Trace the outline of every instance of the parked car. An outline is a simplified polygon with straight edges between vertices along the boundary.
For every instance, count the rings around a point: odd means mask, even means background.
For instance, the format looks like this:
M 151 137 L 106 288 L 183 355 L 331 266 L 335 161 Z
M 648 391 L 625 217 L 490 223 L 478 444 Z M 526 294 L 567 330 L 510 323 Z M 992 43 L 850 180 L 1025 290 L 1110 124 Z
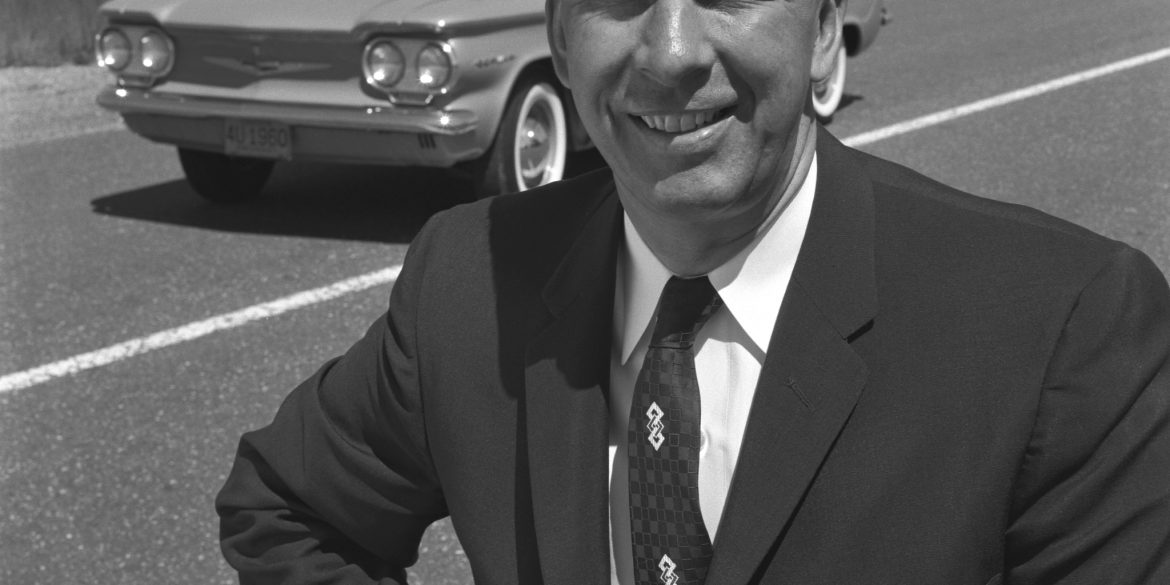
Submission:
M 116 79 L 97 96 L 99 105 L 120 113 L 129 129 L 151 140 L 176 146 L 186 178 L 198 194 L 217 203 L 238 201 L 259 194 L 277 161 L 290 160 L 463 168 L 473 175 L 479 196 L 526 189 L 562 178 L 568 153 L 591 146 L 565 91 L 553 73 L 544 28 L 544 0 L 112 0 L 99 9 L 107 24 L 97 36 L 97 59 Z M 851 0 L 846 35 L 848 54 L 854 54 L 873 42 L 882 0 Z M 845 71 L 843 50 L 834 80 L 819 90 L 817 112 L 832 111 L 840 101 Z

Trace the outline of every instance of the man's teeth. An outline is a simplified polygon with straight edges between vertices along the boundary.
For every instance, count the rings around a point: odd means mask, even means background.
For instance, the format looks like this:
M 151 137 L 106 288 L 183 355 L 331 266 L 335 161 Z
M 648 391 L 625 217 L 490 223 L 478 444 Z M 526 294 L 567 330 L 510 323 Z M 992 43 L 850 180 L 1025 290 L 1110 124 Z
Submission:
M 714 121 L 719 114 L 719 110 L 707 110 L 699 112 L 688 112 L 679 114 L 644 116 L 639 116 L 647 126 L 656 130 L 672 133 L 685 133 L 710 124 Z

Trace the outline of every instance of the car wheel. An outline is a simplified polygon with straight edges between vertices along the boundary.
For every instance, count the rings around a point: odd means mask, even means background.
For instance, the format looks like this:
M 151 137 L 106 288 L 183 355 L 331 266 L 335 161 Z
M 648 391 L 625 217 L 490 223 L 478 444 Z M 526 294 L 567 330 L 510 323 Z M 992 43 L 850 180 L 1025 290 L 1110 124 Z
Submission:
M 843 95 L 846 78 L 846 49 L 843 44 L 838 51 L 834 70 L 827 79 L 813 84 L 812 91 L 812 100 L 814 109 L 817 115 L 824 119 L 830 118 L 836 111 Z
M 234 157 L 218 153 L 179 148 L 179 158 L 185 175 L 189 183 L 198 195 L 210 201 L 218 203 L 236 203 L 252 198 L 258 195 L 272 172 L 275 161 L 254 158 Z
M 559 180 L 563 177 L 566 164 L 567 146 L 567 125 L 564 104 L 553 84 L 537 79 L 529 79 L 521 82 L 508 101 L 493 147 L 482 160 L 477 179 L 477 196 L 481 198 L 502 193 L 522 191 Z

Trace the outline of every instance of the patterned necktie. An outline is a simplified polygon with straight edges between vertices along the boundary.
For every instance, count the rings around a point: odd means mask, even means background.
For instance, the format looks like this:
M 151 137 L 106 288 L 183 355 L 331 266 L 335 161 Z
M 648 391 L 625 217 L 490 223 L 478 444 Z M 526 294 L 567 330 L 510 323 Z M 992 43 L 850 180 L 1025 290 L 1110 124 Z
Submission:
M 636 383 L 628 430 L 629 487 L 634 575 L 636 585 L 696 585 L 704 583 L 713 552 L 712 544 L 701 514 L 698 490 L 698 472 L 701 435 L 700 420 L 700 398 L 692 348 L 695 336 L 706 320 L 723 303 L 707 278 L 683 279 L 673 276 L 665 286 L 659 304 L 657 321 L 644 362 Z

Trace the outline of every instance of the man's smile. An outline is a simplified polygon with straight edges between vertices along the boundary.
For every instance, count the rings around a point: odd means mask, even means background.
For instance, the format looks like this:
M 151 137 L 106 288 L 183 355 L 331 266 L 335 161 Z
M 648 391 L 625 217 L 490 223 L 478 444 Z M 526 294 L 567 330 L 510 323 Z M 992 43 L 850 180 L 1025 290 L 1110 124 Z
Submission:
M 729 108 L 686 111 L 679 113 L 672 113 L 632 116 L 641 120 L 649 129 L 670 133 L 686 133 L 709 125 L 720 119 L 724 118 L 732 112 L 733 108 Z

